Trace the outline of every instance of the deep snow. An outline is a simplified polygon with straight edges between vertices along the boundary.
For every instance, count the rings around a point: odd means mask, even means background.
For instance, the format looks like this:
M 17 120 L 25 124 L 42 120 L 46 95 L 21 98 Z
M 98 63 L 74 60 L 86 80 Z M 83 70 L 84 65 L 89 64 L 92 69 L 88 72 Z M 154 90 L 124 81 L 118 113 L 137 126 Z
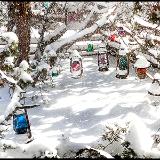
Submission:
M 131 142 L 137 142 L 137 144 L 133 143 L 132 147 L 141 152 L 142 154 L 147 152 L 149 154 L 155 152 L 155 157 L 160 157 L 158 150 L 154 151 L 151 148 L 151 135 L 157 131 L 159 127 L 159 108 L 151 105 L 148 100 L 147 93 L 147 89 L 149 88 L 152 81 L 148 78 L 141 80 L 137 78 L 132 64 L 130 62 L 130 72 L 127 79 L 118 79 L 115 77 L 116 73 L 116 61 L 115 57 L 109 56 L 110 64 L 109 71 L 105 72 L 98 72 L 97 57 L 94 56 L 90 57 L 83 57 L 83 64 L 84 72 L 82 78 L 76 79 L 71 78 L 71 74 L 69 71 L 69 58 L 62 61 L 63 70 L 59 76 L 54 79 L 56 86 L 53 88 L 47 86 L 47 91 L 43 91 L 43 96 L 37 91 L 34 92 L 38 97 L 37 101 L 41 106 L 37 108 L 28 109 L 29 121 L 30 119 L 32 134 L 35 140 L 28 144 L 25 144 L 25 140 L 27 139 L 27 135 L 16 135 L 13 130 L 11 121 L 11 126 L 7 126 L 9 131 L 5 132 L 5 139 L 1 140 L 0 147 L 5 142 L 12 143 L 16 146 L 19 146 L 14 150 L 10 149 L 5 152 L 1 151 L 0 153 L 0 157 L 7 158 L 12 157 L 14 158 L 31 157 L 36 154 L 38 156 L 40 150 L 44 150 L 46 147 L 49 153 L 53 152 L 55 155 L 57 151 L 59 157 L 65 157 L 64 154 L 68 154 L 72 155 L 71 150 L 73 151 L 86 145 L 93 146 L 97 145 L 104 131 L 105 125 L 109 125 L 115 123 L 117 123 L 121 125 L 131 120 L 131 128 L 133 136 L 128 136 Z M 8 92 L 8 86 L 4 88 L 0 88 L 0 115 L 4 114 L 6 107 L 9 103 L 10 99 Z M 106 148 L 107 152 L 113 155 L 118 152 L 120 152 L 120 144 L 116 142 L 111 146 Z M 143 137 L 143 133 L 147 133 L 145 140 L 149 142 L 149 146 L 137 139 L 137 137 Z M 152 76 L 157 71 L 149 69 Z M 33 94 L 33 88 L 28 93 Z M 47 103 L 43 103 L 42 98 L 46 100 Z M 141 126 L 145 126 L 143 131 Z M 142 123 L 142 125 L 137 125 L 138 123 Z

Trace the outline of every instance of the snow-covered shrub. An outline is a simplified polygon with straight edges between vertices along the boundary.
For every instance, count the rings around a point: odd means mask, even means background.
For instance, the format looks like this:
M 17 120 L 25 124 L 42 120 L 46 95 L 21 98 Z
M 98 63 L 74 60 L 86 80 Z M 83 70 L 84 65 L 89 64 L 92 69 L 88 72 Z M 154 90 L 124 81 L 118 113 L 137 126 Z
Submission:
M 1 60 L 5 62 L 4 63 L 2 67 L 2 70 L 4 70 L 8 72 L 13 70 L 14 64 L 16 60 L 19 53 L 18 48 L 18 39 L 17 35 L 13 32 L 5 32 L 1 34 L 1 40 L 5 41 L 7 43 L 4 48 L 1 54 L 5 55 L 4 56 L 4 60 Z
M 30 74 L 28 72 L 29 65 L 27 61 L 25 60 L 24 60 L 20 63 L 19 67 L 15 68 L 14 72 L 15 70 L 14 74 L 18 80 L 17 86 L 18 84 L 22 89 L 26 88 L 29 84 L 33 83 L 34 81 Z
M 129 125 L 129 122 L 126 122 L 128 123 L 124 123 L 126 124 L 122 126 L 116 123 L 107 125 L 105 129 L 104 128 L 104 132 L 99 142 L 98 147 L 100 149 L 102 149 L 106 151 L 112 155 L 113 156 L 122 156 L 123 150 L 124 150 L 122 145 L 125 141 L 125 135 L 127 134 Z
M 151 149 L 154 142 L 153 138 L 151 137 L 150 132 L 148 129 L 140 119 L 136 116 L 134 116 L 135 117 L 134 120 L 132 120 L 130 119 L 126 124 L 125 122 L 125 126 L 120 126 L 119 124 L 109 125 L 106 126 L 106 129 L 103 135 L 102 134 L 102 139 L 98 147 L 106 151 L 115 157 L 126 158 L 139 158 L 150 157 L 151 155 L 150 151 L 149 150 Z M 130 116 L 131 117 L 133 118 L 133 116 Z
M 130 123 L 127 134 L 125 136 L 125 141 L 128 141 L 130 145 L 130 148 L 134 151 L 138 158 L 145 158 L 146 156 L 150 156 L 150 151 L 154 142 L 154 141 L 151 135 L 150 131 L 143 122 L 137 115 L 133 114 L 129 114 L 128 116 L 130 120 Z

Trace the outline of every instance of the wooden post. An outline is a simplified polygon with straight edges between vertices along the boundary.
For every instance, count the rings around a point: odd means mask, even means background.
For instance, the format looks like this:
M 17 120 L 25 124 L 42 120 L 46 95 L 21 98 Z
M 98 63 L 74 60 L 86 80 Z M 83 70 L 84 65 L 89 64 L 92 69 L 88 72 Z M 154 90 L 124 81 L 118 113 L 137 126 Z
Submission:
M 28 125 L 28 137 L 29 139 L 33 136 L 32 135 L 30 127 L 30 124 L 28 116 L 27 109 L 24 109 L 26 117 L 26 118 Z

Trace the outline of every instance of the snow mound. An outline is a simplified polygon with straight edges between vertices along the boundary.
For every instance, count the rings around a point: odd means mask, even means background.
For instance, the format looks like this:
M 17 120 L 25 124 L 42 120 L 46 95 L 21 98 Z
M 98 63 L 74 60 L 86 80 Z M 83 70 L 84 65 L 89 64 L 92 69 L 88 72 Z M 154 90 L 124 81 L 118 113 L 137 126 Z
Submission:
M 35 139 L 33 142 L 28 145 L 24 146 L 23 149 L 25 153 L 26 154 L 31 155 L 35 158 L 39 158 L 37 157 L 43 158 L 45 157 L 52 158 L 57 156 L 57 150 L 56 150 L 54 145 L 50 144 L 46 138 L 44 142 L 43 136 L 40 140 L 40 138 Z
M 136 114 L 131 113 L 127 115 L 128 119 L 130 119 L 130 124 L 129 128 L 128 133 L 126 136 L 126 141 L 129 141 L 131 145 L 131 148 L 141 157 L 143 157 L 143 155 L 149 154 L 150 149 L 151 150 L 153 142 L 153 139 L 152 139 L 150 131 L 145 125 L 142 121 Z
M 71 54 L 71 58 L 82 58 L 77 50 L 73 50 L 73 52 Z
M 119 51 L 119 55 L 126 55 L 126 50 L 123 48 L 122 47 Z
M 147 90 L 151 93 L 154 94 L 158 94 L 159 96 L 160 92 L 160 85 L 157 83 L 153 83 L 149 86 L 151 87 Z
M 57 54 L 56 53 L 53 49 L 48 52 L 48 56 L 57 57 Z
M 14 60 L 14 57 L 6 57 L 4 63 L 5 64 L 12 66 L 14 66 L 14 62 L 13 64 Z
M 21 75 L 20 75 L 19 79 L 22 79 L 25 83 L 28 82 L 33 82 L 33 80 L 31 76 L 31 75 L 24 71 L 21 71 Z
M 18 39 L 17 35 L 13 32 L 5 32 L 1 34 L 1 37 L 5 39 L 8 43 L 8 44 L 12 44 L 10 43 L 14 42 L 18 43 Z
M 21 69 L 26 70 L 29 68 L 29 65 L 27 61 L 25 60 L 24 60 L 20 63 L 19 68 L 23 68 Z
M 44 70 L 44 68 L 48 70 L 46 71 L 49 71 L 50 65 L 42 61 L 41 61 L 37 67 L 37 71 L 42 71 L 43 68 Z
M 160 74 L 158 73 L 157 72 L 154 76 L 154 79 L 160 80 Z
M 138 58 L 134 65 L 134 67 L 141 68 L 146 68 L 150 66 L 150 62 L 148 62 L 148 60 L 143 56 L 138 55 L 137 58 Z

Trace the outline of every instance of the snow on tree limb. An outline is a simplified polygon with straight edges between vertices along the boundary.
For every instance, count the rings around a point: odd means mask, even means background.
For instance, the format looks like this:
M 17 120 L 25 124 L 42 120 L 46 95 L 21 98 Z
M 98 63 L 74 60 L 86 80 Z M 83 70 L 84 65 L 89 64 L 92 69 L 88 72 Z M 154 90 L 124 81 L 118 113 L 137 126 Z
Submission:
M 59 26 L 55 28 L 54 32 L 51 33 L 45 36 L 44 37 L 45 42 L 46 41 L 50 41 L 51 38 L 56 36 L 58 34 L 67 27 L 65 26 L 67 25 L 63 24 L 61 25 L 57 25 Z
M 111 23 L 109 21 L 109 19 L 112 20 L 116 17 L 116 15 L 112 16 L 114 15 L 111 15 L 115 10 L 117 7 L 115 7 L 111 9 L 108 12 L 108 13 L 103 14 L 102 18 L 93 24 L 91 27 L 87 28 L 86 28 L 83 30 L 68 38 L 60 41 L 55 42 L 51 44 L 50 44 L 54 50 L 55 51 L 57 52 L 57 50 L 64 46 L 66 44 L 72 43 L 72 42 L 76 41 L 76 40 L 88 35 L 89 34 L 91 34 L 95 32 L 98 27 L 101 27 L 107 23 Z M 54 51 L 50 50 L 49 54 L 52 55 L 50 54 Z M 48 46 L 44 49 L 47 50 L 49 46 Z
M 3 71 L 0 70 L 1 77 L 2 79 L 6 79 L 9 83 L 16 84 L 17 84 L 17 81 L 16 81 L 11 77 L 6 76 Z
M 152 28 L 160 31 L 160 26 L 156 24 L 150 23 L 144 20 L 140 17 L 136 15 L 134 17 L 134 21 L 143 26 L 146 27 Z
M 19 101 L 21 97 L 20 98 L 21 93 L 25 92 L 17 85 L 15 85 L 15 91 L 14 92 L 11 100 L 5 111 L 5 112 L 4 116 L 0 119 L 1 121 L 0 120 L 0 125 L 4 123 L 4 121 L 8 121 L 12 116 L 13 112 L 15 111 L 16 107 L 21 107 L 22 106 Z

